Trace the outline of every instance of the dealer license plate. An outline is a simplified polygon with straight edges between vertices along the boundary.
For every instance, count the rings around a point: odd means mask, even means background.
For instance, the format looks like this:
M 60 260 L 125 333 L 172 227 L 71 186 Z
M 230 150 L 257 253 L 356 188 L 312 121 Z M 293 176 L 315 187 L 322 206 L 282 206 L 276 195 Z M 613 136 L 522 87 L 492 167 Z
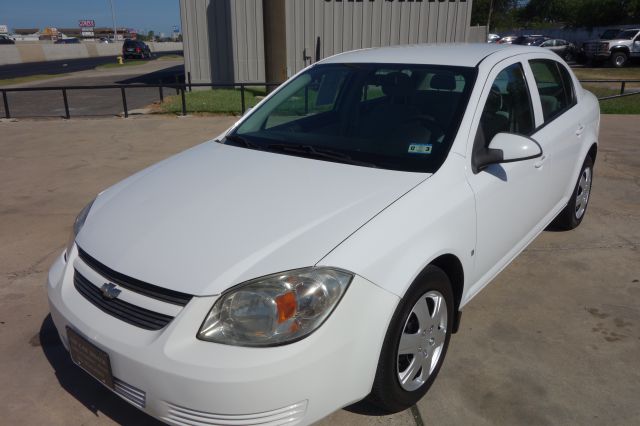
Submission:
M 89 342 L 72 329 L 67 326 L 67 335 L 69 343 L 70 352 L 72 361 L 96 379 L 113 390 L 114 387 L 109 355 L 105 352 Z

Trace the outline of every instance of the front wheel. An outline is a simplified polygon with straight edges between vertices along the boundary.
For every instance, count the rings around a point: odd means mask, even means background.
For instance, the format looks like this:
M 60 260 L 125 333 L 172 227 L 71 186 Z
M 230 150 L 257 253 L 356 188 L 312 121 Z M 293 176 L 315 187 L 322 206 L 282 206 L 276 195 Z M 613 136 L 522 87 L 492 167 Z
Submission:
M 619 68 L 625 67 L 628 61 L 628 56 L 623 52 L 617 52 L 611 55 L 611 62 L 614 67 Z
M 553 223 L 554 227 L 565 230 L 570 230 L 574 229 L 580 225 L 584 217 L 590 199 L 593 177 L 593 161 L 590 156 L 587 156 L 582 167 L 579 177 L 569 202 L 565 208 L 556 218 Z
M 383 345 L 374 382 L 371 393 L 363 402 L 385 413 L 394 413 L 404 410 L 413 405 L 428 391 L 435 379 L 443 363 L 451 336 L 454 314 L 453 297 L 449 277 L 437 266 L 428 266 L 409 290 L 398 306 L 390 323 Z

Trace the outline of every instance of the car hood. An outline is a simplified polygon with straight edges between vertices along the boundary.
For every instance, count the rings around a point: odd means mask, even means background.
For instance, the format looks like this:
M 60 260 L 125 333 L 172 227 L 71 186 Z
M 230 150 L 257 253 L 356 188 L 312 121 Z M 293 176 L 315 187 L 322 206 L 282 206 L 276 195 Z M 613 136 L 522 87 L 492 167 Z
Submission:
M 78 245 L 91 256 L 115 271 L 155 285 L 195 295 L 213 295 L 249 279 L 277 272 L 313 265 L 367 221 L 430 175 L 426 174 L 384 170 L 283 155 L 208 142 L 186 151 L 134 175 L 100 194 L 96 200 L 77 239 Z

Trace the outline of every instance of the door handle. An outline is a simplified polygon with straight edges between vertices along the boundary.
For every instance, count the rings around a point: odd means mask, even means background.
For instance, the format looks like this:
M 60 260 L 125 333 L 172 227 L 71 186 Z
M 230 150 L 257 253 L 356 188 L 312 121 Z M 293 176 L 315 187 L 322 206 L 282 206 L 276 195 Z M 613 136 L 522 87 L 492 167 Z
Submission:
M 583 134 L 585 128 L 584 126 L 580 124 L 577 129 L 575 133 L 578 136 L 582 135 L 582 132 Z
M 547 158 L 547 156 L 546 155 L 542 155 L 536 163 L 534 163 L 534 167 L 539 169 L 540 168 L 542 167 Z

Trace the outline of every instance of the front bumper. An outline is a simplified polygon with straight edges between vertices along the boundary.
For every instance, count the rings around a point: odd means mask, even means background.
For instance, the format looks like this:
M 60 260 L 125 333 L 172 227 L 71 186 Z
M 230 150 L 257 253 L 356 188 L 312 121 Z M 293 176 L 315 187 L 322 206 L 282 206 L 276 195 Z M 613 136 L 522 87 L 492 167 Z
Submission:
M 166 327 L 158 331 L 144 330 L 121 321 L 100 310 L 80 295 L 73 284 L 75 253 L 71 253 L 68 265 L 62 256 L 53 264 L 48 277 L 48 291 L 51 315 L 64 345 L 68 349 L 66 327 L 70 327 L 90 342 L 109 354 L 117 394 L 147 413 L 168 423 L 177 425 L 222 424 L 309 424 L 342 407 L 362 399 L 370 392 L 376 370 L 381 347 L 388 324 L 399 299 L 357 275 L 335 311 L 321 327 L 303 340 L 284 346 L 268 348 L 249 348 L 217 344 L 198 340 L 195 334 L 218 296 L 194 297 Z

